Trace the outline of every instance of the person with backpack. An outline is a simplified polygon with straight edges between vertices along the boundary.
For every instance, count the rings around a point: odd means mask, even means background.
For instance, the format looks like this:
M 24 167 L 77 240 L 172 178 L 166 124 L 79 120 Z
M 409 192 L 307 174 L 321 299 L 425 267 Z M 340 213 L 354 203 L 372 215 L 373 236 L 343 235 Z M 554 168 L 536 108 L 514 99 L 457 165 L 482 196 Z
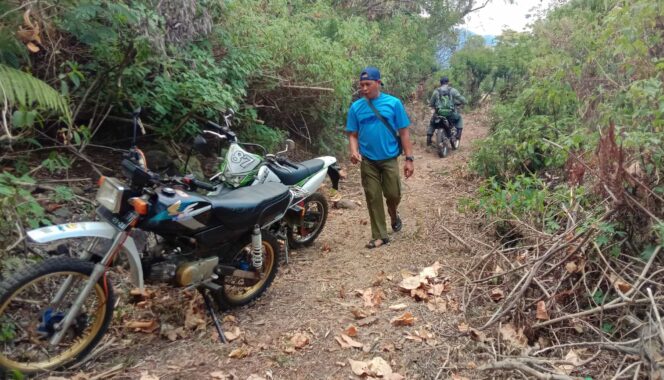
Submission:
M 448 77 L 444 76 L 440 79 L 440 87 L 435 89 L 430 99 L 429 106 L 435 109 L 431 119 L 427 132 L 427 146 L 432 146 L 432 137 L 435 130 L 435 124 L 436 116 L 445 117 L 456 130 L 456 140 L 459 141 L 461 137 L 463 126 L 463 121 L 461 115 L 458 111 L 457 106 L 466 104 L 466 99 L 462 96 L 458 90 L 450 86 Z
M 402 151 L 405 155 L 402 171 L 406 179 L 414 174 L 414 157 L 409 135 L 410 120 L 400 99 L 380 91 L 382 84 L 380 71 L 375 67 L 370 66 L 363 69 L 360 74 L 359 83 L 361 97 L 351 104 L 347 117 L 346 130 L 349 140 L 350 161 L 354 164 L 360 164 L 361 183 L 365 193 L 371 228 L 371 240 L 364 246 L 369 249 L 377 248 L 390 243 L 386 226 L 385 203 L 391 220 L 391 227 L 394 232 L 401 231 L 403 224 L 397 209 L 401 199 L 401 182 L 398 158 Z

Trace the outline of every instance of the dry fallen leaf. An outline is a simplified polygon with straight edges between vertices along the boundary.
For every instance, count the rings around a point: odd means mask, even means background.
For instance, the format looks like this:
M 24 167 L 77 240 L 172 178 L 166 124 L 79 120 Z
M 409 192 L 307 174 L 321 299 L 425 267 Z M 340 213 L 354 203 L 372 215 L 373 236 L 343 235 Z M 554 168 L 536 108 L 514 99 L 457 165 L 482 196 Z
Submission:
M 225 330 L 224 333 L 225 338 L 230 342 L 240 337 L 242 333 L 239 327 L 236 326 L 229 330 Z
M 335 336 L 335 338 L 342 348 L 351 348 L 349 347 L 358 348 L 363 348 L 364 346 L 363 344 L 359 342 L 354 340 L 348 336 L 344 334 L 341 334 L 340 338 Z
M 439 284 L 434 284 L 429 288 L 428 293 L 433 295 L 435 296 L 439 296 L 444 292 L 448 290 L 449 290 L 446 285 L 447 284 L 441 283 L 437 283 Z
M 125 324 L 125 327 L 132 329 L 137 332 L 151 333 L 158 329 L 160 324 L 155 320 L 141 320 L 137 321 L 130 321 Z
M 149 374 L 149 372 L 147 371 L 142 371 L 141 373 L 140 380 L 159 380 L 159 377 L 154 375 Z
M 566 363 L 565 364 L 561 364 L 555 367 L 557 371 L 556 372 L 567 375 L 570 375 L 576 366 L 580 365 L 581 361 L 580 358 L 575 350 L 570 349 L 570 351 L 566 355 L 564 359 Z
M 396 317 L 391 320 L 391 323 L 396 326 L 412 326 L 414 323 L 416 319 L 410 312 L 406 312 L 400 317 Z
M 499 330 L 501 335 L 504 340 L 508 342 L 513 346 L 519 348 L 523 348 L 527 347 L 528 343 L 528 339 L 523 332 L 523 328 L 516 329 L 512 323 L 508 323 L 500 326 Z
M 289 340 L 296 349 L 300 349 L 309 344 L 310 341 L 308 336 L 305 334 L 301 333 L 297 333 Z
M 237 321 L 236 317 L 232 315 L 228 314 L 223 317 L 222 322 L 227 323 L 236 323 Z
M 358 330 L 357 332 L 357 328 L 353 325 L 349 325 L 346 329 L 345 332 L 347 336 L 353 337 L 357 336 Z
M 242 359 L 250 355 L 250 351 L 248 347 L 246 346 L 242 346 L 242 347 L 232 350 L 228 356 L 230 358 Z
M 565 266 L 566 270 L 568 273 L 572 273 L 576 272 L 578 268 L 575 262 L 567 262 Z
M 490 293 L 490 297 L 494 302 L 498 302 L 504 298 L 504 292 L 499 288 L 493 288 Z
M 435 297 L 431 299 L 430 299 L 428 303 L 427 304 L 427 308 L 431 311 L 443 313 L 447 311 L 447 302 L 443 299 L 439 297 Z
M 400 311 L 398 310 L 403 310 L 407 308 L 407 305 L 402 303 L 403 304 L 397 304 L 389 306 L 389 309 L 391 310 Z
M 458 330 L 463 333 L 468 332 L 470 328 L 470 327 L 467 323 L 463 322 L 461 322 L 458 326 Z
M 610 280 L 613 285 L 615 289 L 622 293 L 626 293 L 627 292 L 632 288 L 631 284 L 630 284 L 623 279 L 617 275 L 611 272 L 610 276 Z
M 160 331 L 161 336 L 165 337 L 170 341 L 174 341 L 178 339 L 178 337 L 186 338 L 186 334 L 183 328 L 183 327 L 174 328 L 173 326 L 166 324 L 162 324 L 161 329 L 161 333 Z
M 403 379 L 402 375 L 393 376 L 394 374 L 388 362 L 380 357 L 375 357 L 370 361 L 366 362 L 349 359 L 348 360 L 351 366 L 351 369 L 356 376 L 364 376 L 377 377 L 385 379 L 398 380 Z
M 362 376 L 366 374 L 368 374 L 368 362 L 359 361 L 351 360 L 353 359 L 348 359 L 348 361 L 351 367 L 351 369 L 354 374 L 358 376 Z
M 420 273 L 419 276 L 423 279 L 425 279 L 434 278 L 438 276 L 438 271 L 441 267 L 440 263 L 436 261 L 432 266 L 424 268 Z
M 536 318 L 539 320 L 548 320 L 550 319 L 546 308 L 545 301 L 541 300 L 537 302 L 536 313 Z
M 358 308 L 353 308 L 351 311 L 351 312 L 357 320 L 358 319 L 362 319 L 368 317 L 371 313 L 365 310 Z
M 426 300 L 429 298 L 428 294 L 426 290 L 422 288 L 418 288 L 418 289 L 412 289 L 410 295 L 417 300 Z
M 419 288 L 421 286 L 422 282 L 422 278 L 419 276 L 411 276 L 413 277 L 408 277 L 403 279 L 400 284 L 401 289 L 408 291 Z

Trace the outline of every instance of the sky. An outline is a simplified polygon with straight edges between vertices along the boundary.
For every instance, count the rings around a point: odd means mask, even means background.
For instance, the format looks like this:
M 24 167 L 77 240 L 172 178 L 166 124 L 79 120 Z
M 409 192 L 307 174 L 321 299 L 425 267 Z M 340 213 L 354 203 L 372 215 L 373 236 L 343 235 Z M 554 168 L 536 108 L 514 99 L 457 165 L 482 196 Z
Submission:
M 542 8 L 546 9 L 552 0 L 513 0 L 514 4 L 510 4 L 505 0 L 492 0 L 487 6 L 466 16 L 465 20 L 465 24 L 461 26 L 477 34 L 484 35 L 499 35 L 504 28 L 507 27 L 516 31 L 524 31 L 528 23 L 532 22 L 535 18 L 525 18 L 528 13 L 534 14 L 533 8 Z

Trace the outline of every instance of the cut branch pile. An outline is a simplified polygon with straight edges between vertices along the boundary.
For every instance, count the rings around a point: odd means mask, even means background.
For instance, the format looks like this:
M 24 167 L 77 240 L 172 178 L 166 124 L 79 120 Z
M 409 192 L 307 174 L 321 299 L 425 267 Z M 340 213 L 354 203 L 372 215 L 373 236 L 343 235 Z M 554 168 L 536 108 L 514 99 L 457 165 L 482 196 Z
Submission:
M 661 320 L 661 306 L 664 299 L 664 272 L 660 245 L 644 257 L 603 252 L 594 240 L 599 230 L 584 219 L 575 221 L 570 213 L 567 230 L 563 233 L 551 236 L 529 227 L 519 246 L 498 248 L 476 260 L 468 272 L 467 288 L 471 289 L 468 302 L 492 302 L 498 304 L 490 318 L 473 321 L 481 331 L 501 323 L 493 360 L 479 370 L 513 370 L 538 379 L 568 379 L 598 374 L 584 366 L 596 361 L 605 361 L 601 366 L 606 372 L 597 378 L 641 378 L 664 379 L 664 327 Z M 608 212 L 596 219 L 598 223 L 611 217 L 612 212 Z
M 595 155 L 594 169 L 574 153 L 568 152 L 578 167 L 568 164 L 569 186 L 575 186 L 592 176 L 595 183 L 595 194 L 603 198 L 602 207 L 592 211 L 584 209 L 574 198 L 571 189 L 569 202 L 556 206 L 564 211 L 556 222 L 566 228 L 552 235 L 514 216 L 503 224 L 514 227 L 505 235 L 516 238 L 489 252 L 479 253 L 465 275 L 468 294 L 463 304 L 482 303 L 496 306 L 490 315 L 467 320 L 481 331 L 499 325 L 496 336 L 487 347 L 494 359 L 477 370 L 515 371 L 532 378 L 545 379 L 596 378 L 664 379 L 664 326 L 661 319 L 664 296 L 664 261 L 660 245 L 642 252 L 635 248 L 634 236 L 645 236 L 653 224 L 661 224 L 663 199 L 652 190 L 659 184 L 659 175 L 652 181 L 639 167 L 637 159 L 630 159 L 616 143 L 614 126 L 612 124 L 601 139 Z M 606 225 L 617 223 L 632 230 L 632 234 L 623 238 L 614 233 L 614 245 L 606 244 Z M 605 237 L 603 245 L 599 244 L 602 233 Z

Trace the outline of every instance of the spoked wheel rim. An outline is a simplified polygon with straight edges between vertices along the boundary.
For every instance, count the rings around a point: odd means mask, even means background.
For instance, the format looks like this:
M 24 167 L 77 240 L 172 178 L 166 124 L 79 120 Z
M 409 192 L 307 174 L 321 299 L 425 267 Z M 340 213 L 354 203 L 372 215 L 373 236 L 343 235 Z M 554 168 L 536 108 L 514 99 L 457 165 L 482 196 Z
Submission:
M 67 311 L 72 302 L 89 279 L 87 275 L 77 272 L 62 271 L 39 276 L 11 294 L 0 307 L 0 366 L 26 372 L 31 372 L 57 368 L 76 358 L 80 353 L 90 345 L 104 325 L 106 309 L 113 305 L 108 305 L 107 290 L 102 287 L 100 283 L 96 283 L 88 298 L 84 301 L 81 312 L 58 345 L 54 347 L 49 344 L 49 340 L 53 333 L 53 326 Z M 51 305 L 51 301 L 60 287 L 69 276 L 73 279 L 72 284 L 60 305 Z M 51 310 L 50 317 L 47 313 L 47 308 Z
M 252 298 L 256 293 L 260 292 L 268 278 L 275 264 L 276 257 L 275 248 L 264 240 L 262 245 L 263 251 L 263 263 L 259 281 L 243 279 L 230 276 L 225 277 L 224 290 L 226 297 L 233 302 L 239 303 Z M 249 245 L 243 249 L 240 258 L 250 260 L 251 253 Z
M 321 227 L 325 218 L 325 208 L 321 201 L 314 199 L 305 200 L 303 223 L 301 224 L 296 224 L 292 226 L 292 238 L 297 243 L 303 243 L 317 236 L 317 234 Z

